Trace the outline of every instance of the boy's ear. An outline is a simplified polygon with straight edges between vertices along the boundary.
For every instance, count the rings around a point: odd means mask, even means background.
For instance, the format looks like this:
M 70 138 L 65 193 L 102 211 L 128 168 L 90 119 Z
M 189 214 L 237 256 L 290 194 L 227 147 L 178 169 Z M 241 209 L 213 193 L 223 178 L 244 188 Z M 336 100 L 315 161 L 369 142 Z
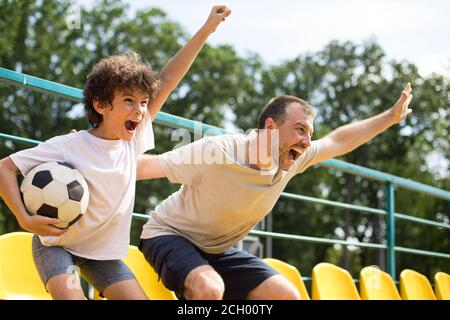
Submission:
M 94 98 L 93 101 L 93 106 L 97 113 L 101 114 L 102 115 L 106 113 L 107 109 L 107 103 L 105 102 L 100 102 L 100 100 L 96 98 Z

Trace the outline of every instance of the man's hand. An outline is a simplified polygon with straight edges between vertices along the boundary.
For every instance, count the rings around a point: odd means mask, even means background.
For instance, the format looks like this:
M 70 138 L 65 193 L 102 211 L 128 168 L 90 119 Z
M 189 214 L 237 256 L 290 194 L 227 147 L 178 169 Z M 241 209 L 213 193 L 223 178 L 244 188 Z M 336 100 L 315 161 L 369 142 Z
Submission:
M 319 151 L 314 160 L 310 162 L 311 165 L 334 157 L 343 155 L 350 152 L 356 148 L 369 141 L 377 135 L 384 131 L 391 126 L 398 123 L 407 117 L 413 110 L 408 108 L 412 96 L 412 90 L 409 82 L 403 90 L 400 97 L 393 107 L 373 117 L 345 125 L 334 130 L 327 135 L 316 142 L 319 143 Z
M 218 5 L 213 7 L 209 16 L 207 20 L 204 25 L 204 29 L 205 28 L 211 33 L 213 33 L 216 29 L 218 25 L 228 17 L 231 13 L 231 11 L 227 6 L 223 5 Z
M 401 93 L 400 97 L 393 107 L 389 110 L 390 114 L 391 114 L 393 123 L 396 124 L 400 122 L 406 118 L 412 111 L 412 109 L 408 108 L 410 102 L 413 97 L 412 93 L 412 89 L 410 83 L 407 83 L 405 87 Z

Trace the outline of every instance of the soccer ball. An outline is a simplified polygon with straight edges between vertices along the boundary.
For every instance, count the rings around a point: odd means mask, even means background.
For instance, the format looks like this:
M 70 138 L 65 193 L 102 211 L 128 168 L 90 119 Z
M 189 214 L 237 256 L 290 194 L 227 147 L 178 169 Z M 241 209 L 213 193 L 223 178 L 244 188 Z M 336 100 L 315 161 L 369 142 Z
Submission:
M 59 228 L 67 228 L 79 220 L 86 211 L 89 200 L 89 195 L 88 186 L 83 176 L 71 164 L 60 162 L 48 162 L 37 166 L 28 173 L 21 184 L 20 190 L 23 196 L 23 200 L 28 212 L 32 215 L 36 214 L 59 219 L 61 223 L 54 225 Z

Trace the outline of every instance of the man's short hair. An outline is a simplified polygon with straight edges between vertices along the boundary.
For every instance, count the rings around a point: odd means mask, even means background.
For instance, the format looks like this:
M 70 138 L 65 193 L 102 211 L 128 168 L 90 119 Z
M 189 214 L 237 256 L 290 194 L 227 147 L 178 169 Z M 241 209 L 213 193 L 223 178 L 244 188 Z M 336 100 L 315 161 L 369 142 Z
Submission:
M 269 102 L 261 111 L 258 118 L 258 129 L 263 129 L 267 118 L 272 118 L 279 125 L 283 124 L 285 120 L 286 108 L 292 104 L 296 104 L 308 115 L 315 117 L 316 113 L 313 107 L 307 102 L 297 97 L 288 95 L 284 95 L 272 98 Z
M 153 71 L 150 65 L 143 63 L 139 55 L 136 52 L 128 51 L 122 54 L 111 56 L 103 59 L 95 65 L 87 77 L 87 81 L 84 88 L 83 95 L 84 93 L 83 102 L 88 120 L 93 127 L 98 127 L 104 118 L 94 109 L 93 104 L 94 100 L 98 100 L 100 104 L 107 103 L 111 104 L 114 98 L 114 94 L 117 89 L 123 90 L 128 89 L 139 90 L 148 94 L 150 99 L 154 98 L 159 88 L 159 81 L 157 73 Z

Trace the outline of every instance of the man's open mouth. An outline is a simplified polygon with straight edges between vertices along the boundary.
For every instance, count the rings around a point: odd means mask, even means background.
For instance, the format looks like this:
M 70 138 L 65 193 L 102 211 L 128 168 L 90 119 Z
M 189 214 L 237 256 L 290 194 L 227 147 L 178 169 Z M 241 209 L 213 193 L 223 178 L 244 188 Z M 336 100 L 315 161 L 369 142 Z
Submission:
M 136 129 L 140 122 L 131 120 L 127 120 L 125 123 L 125 126 L 128 131 L 134 131 Z
M 296 161 L 301 154 L 301 152 L 300 152 L 295 149 L 291 148 L 290 150 L 289 148 L 288 154 L 289 160 L 294 161 L 292 162 Z

